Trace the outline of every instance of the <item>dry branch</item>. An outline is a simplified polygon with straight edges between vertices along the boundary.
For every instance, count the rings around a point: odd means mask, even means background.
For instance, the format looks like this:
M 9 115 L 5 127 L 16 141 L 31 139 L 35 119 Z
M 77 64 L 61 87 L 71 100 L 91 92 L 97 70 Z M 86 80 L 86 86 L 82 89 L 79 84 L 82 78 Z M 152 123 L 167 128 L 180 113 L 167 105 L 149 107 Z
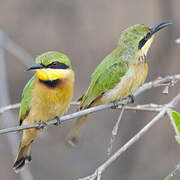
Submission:
M 169 180 L 177 174 L 178 171 L 179 173 L 180 169 L 180 161 L 176 166 L 176 168 L 169 174 L 168 175 L 164 180 Z
M 122 109 L 117 121 L 114 126 L 113 128 L 111 137 L 107 152 L 108 156 L 110 156 L 112 150 L 113 144 L 115 140 L 118 133 L 119 125 L 123 115 L 125 108 L 124 104 L 123 106 L 122 104 Z
M 63 116 L 59 118 L 61 122 L 72 119 L 88 114 L 102 110 L 110 108 L 115 107 L 121 108 L 122 104 L 125 105 L 129 103 L 129 98 L 126 98 L 120 101 L 116 101 L 111 103 L 101 105 L 84 110 L 67 115 Z M 180 78 L 180 74 L 175 74 L 177 75 L 168 76 L 163 78 L 159 78 L 153 81 L 146 83 L 142 86 L 134 93 L 134 97 L 138 96 L 138 95 L 147 90 L 153 88 L 161 86 L 170 86 L 175 84 Z M 54 120 L 50 120 L 45 124 L 39 123 L 26 125 L 14 127 L 3 129 L 0 130 L 0 134 L 2 134 L 19 131 L 21 130 L 33 128 L 40 128 L 46 126 L 52 125 L 58 122 L 57 121 L 55 118 Z M 3 112 L 5 112 L 8 108 L 8 110 L 14 108 L 15 108 L 13 104 L 12 107 L 5 107 L 0 109 L 0 113 L 1 112 L 3 108 Z M 16 107 L 19 105 L 17 104 L 15 105 L 17 105 Z M 73 104 L 78 104 L 76 103 L 75 103 Z M 136 111 L 138 109 L 137 107 Z M 153 110 L 154 112 L 154 109 Z M 159 112 L 159 109 L 158 110 Z
M 123 153 L 136 142 L 156 123 L 164 116 L 166 115 L 167 111 L 168 111 L 173 107 L 175 107 L 180 99 L 180 94 L 177 95 L 177 96 L 173 98 L 174 99 L 167 104 L 165 105 L 164 106 L 158 114 L 143 128 L 132 138 L 123 146 L 115 153 L 106 161 L 100 166 L 99 166 L 93 174 L 89 176 L 79 179 L 80 180 L 100 180 L 102 172 L 111 164 Z

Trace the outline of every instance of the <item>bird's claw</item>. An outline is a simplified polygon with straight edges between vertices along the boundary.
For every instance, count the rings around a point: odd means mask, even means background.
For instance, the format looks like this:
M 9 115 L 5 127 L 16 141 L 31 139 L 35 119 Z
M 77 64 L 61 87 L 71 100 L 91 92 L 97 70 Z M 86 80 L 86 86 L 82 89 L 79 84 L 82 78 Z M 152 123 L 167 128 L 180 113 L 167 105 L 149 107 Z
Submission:
M 135 102 L 135 98 L 134 95 L 130 94 L 132 95 L 128 95 L 128 97 L 130 101 L 130 103 L 134 104 L 133 103 Z
M 59 117 L 55 117 L 55 118 L 57 121 L 57 122 L 53 124 L 56 126 L 58 126 L 62 124 L 62 123 Z
M 111 107 L 111 109 L 115 109 L 119 106 L 118 101 L 113 101 L 112 103 L 115 105 Z
M 37 128 L 38 130 L 43 129 L 47 126 L 47 124 L 43 122 L 40 122 L 38 127 Z
M 132 105 L 135 101 L 135 97 L 131 94 L 132 95 L 128 95 L 129 103 L 132 103 Z M 119 101 L 113 101 L 112 103 L 115 105 L 110 108 L 112 109 L 116 109 L 121 105 L 117 102 Z M 122 103 L 121 107 L 123 105 Z

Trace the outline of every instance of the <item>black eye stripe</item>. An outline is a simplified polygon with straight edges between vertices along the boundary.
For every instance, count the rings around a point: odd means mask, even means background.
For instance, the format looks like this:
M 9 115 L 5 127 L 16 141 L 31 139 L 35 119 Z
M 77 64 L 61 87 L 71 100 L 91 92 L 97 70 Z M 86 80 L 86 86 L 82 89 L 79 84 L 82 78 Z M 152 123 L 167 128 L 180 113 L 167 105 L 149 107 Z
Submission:
M 45 68 L 46 66 L 43 64 L 41 63 L 39 64 Z
M 59 69 L 68 69 L 69 68 L 66 64 L 62 63 L 57 63 L 59 64 L 55 67 L 52 68 Z
M 145 44 L 151 37 L 152 36 L 151 33 L 149 33 L 139 42 L 138 49 L 141 49 Z
M 145 40 L 144 38 L 139 42 L 138 49 L 141 49 L 145 44 L 147 40 Z
M 57 64 L 54 64 L 54 62 L 46 66 L 46 68 L 59 69 L 67 69 L 70 67 L 68 66 L 67 65 L 63 63 L 57 62 Z

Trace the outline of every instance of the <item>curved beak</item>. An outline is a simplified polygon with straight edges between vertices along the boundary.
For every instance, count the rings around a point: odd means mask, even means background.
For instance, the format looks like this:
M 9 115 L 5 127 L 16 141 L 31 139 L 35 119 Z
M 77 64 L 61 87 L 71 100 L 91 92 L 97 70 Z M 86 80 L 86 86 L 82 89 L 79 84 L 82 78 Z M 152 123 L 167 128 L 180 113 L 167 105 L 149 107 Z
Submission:
M 169 25 L 170 24 L 172 24 L 172 21 L 170 20 L 168 21 L 164 21 L 156 24 L 150 27 L 150 28 L 152 31 L 151 35 L 152 35 L 160 30 L 165 27 Z
M 41 69 L 45 67 L 41 64 L 33 64 L 32 66 L 25 70 L 27 71 L 37 69 Z

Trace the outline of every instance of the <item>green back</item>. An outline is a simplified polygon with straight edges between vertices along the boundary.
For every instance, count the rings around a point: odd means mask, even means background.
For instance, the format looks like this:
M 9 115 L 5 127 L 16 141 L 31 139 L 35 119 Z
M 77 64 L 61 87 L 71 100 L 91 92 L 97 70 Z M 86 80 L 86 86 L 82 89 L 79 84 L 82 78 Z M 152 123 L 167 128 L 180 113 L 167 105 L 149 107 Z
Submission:
M 24 88 L 22 95 L 22 97 L 20 109 L 19 114 L 18 125 L 21 125 L 23 120 L 25 119 L 28 114 L 28 113 L 30 109 L 30 105 L 32 97 L 32 90 L 34 86 L 35 78 L 35 74 L 28 82 Z
M 106 57 L 105 58 L 98 66 L 93 73 L 91 77 L 91 81 L 90 85 L 88 89 L 84 95 L 81 102 L 80 108 L 87 108 L 93 101 L 104 93 L 108 90 L 114 87 L 121 79 L 127 71 L 128 65 L 128 63 L 124 61 L 121 60 L 118 54 L 119 54 L 118 49 L 115 49 L 113 52 Z
M 144 25 L 140 24 L 138 24 L 126 29 L 124 32 L 122 32 L 121 36 L 116 49 L 104 58 L 103 60 L 97 67 L 93 73 L 91 77 L 91 81 L 90 85 L 88 89 L 82 98 L 80 105 L 80 108 L 83 109 L 89 107 L 94 100 L 102 95 L 110 89 L 114 88 L 121 80 L 122 78 L 126 73 L 128 69 L 128 65 L 137 61 L 135 57 L 136 52 L 137 54 L 139 42 L 149 33 L 152 32 L 150 28 Z

